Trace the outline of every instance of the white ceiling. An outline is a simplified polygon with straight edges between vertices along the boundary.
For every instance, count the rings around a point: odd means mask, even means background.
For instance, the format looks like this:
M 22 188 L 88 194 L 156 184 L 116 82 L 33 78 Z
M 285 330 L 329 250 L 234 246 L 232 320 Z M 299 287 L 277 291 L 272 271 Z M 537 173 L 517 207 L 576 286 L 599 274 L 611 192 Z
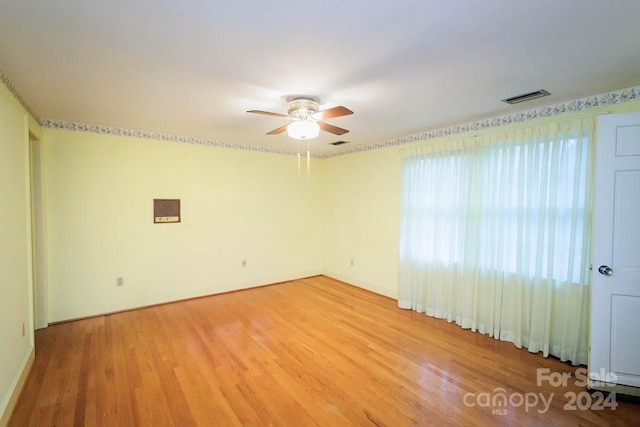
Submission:
M 321 109 L 344 105 L 355 114 L 327 121 L 352 131 L 340 137 L 323 132 L 312 144 L 312 152 L 325 153 L 341 149 L 327 144 L 339 140 L 350 140 L 350 146 L 384 141 L 439 128 L 620 89 L 640 85 L 640 0 L 418 0 L 414 1 L 348 0 L 297 1 L 195 0 L 0 0 L 0 66 L 13 82 L 26 102 L 40 117 L 205 138 L 221 141 L 295 149 L 297 143 L 285 135 L 265 136 L 267 132 L 287 122 L 275 117 L 246 114 L 246 110 L 257 109 L 286 113 L 286 96 L 300 94 L 319 96 Z M 539 89 L 549 90 L 553 96 L 513 106 L 499 100 Z

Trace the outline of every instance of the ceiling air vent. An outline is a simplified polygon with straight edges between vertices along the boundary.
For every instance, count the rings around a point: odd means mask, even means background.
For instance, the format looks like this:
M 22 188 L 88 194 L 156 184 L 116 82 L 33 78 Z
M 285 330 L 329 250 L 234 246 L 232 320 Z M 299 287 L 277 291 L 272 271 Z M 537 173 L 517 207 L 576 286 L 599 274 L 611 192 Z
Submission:
M 502 100 L 504 102 L 510 104 L 515 104 L 539 98 L 550 95 L 548 91 L 542 89 L 537 91 L 520 95 Z
M 342 141 L 338 141 L 330 143 L 330 145 L 332 145 L 336 146 L 348 143 L 350 142 L 348 141 L 340 140 Z

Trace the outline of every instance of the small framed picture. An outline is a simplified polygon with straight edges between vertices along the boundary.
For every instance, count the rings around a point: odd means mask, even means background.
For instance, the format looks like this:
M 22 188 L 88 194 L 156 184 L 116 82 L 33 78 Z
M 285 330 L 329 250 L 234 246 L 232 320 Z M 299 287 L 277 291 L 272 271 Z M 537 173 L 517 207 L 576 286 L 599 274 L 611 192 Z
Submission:
M 154 223 L 180 223 L 181 221 L 180 199 L 154 199 Z

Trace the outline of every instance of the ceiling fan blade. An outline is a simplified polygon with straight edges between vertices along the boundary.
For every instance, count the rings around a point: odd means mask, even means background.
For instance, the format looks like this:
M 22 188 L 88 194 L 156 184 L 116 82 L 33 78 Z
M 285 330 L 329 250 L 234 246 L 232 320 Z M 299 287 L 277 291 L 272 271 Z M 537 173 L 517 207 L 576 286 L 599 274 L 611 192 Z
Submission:
M 332 133 L 336 135 L 342 135 L 349 132 L 349 130 L 338 127 L 322 122 L 317 122 L 320 128 L 325 131 Z
M 290 116 L 283 114 L 270 112 L 259 110 L 248 110 L 247 113 L 254 113 L 258 114 L 274 116 L 279 117 L 287 118 Z
M 343 106 L 338 106 L 336 107 L 330 108 L 326 110 L 320 111 L 312 115 L 313 118 L 317 120 L 324 120 L 342 116 L 353 114 L 353 111 L 350 110 Z
M 279 134 L 283 132 L 287 129 L 288 124 L 283 126 L 282 126 L 267 133 L 267 135 L 272 135 Z

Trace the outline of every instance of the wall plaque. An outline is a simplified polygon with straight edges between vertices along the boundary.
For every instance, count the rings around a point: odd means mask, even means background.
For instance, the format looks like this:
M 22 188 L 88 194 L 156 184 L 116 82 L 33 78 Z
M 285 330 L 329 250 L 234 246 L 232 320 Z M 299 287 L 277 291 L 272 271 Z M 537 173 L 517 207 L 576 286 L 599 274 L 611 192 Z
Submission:
M 177 223 L 181 222 L 180 205 L 180 199 L 154 199 L 154 223 Z

